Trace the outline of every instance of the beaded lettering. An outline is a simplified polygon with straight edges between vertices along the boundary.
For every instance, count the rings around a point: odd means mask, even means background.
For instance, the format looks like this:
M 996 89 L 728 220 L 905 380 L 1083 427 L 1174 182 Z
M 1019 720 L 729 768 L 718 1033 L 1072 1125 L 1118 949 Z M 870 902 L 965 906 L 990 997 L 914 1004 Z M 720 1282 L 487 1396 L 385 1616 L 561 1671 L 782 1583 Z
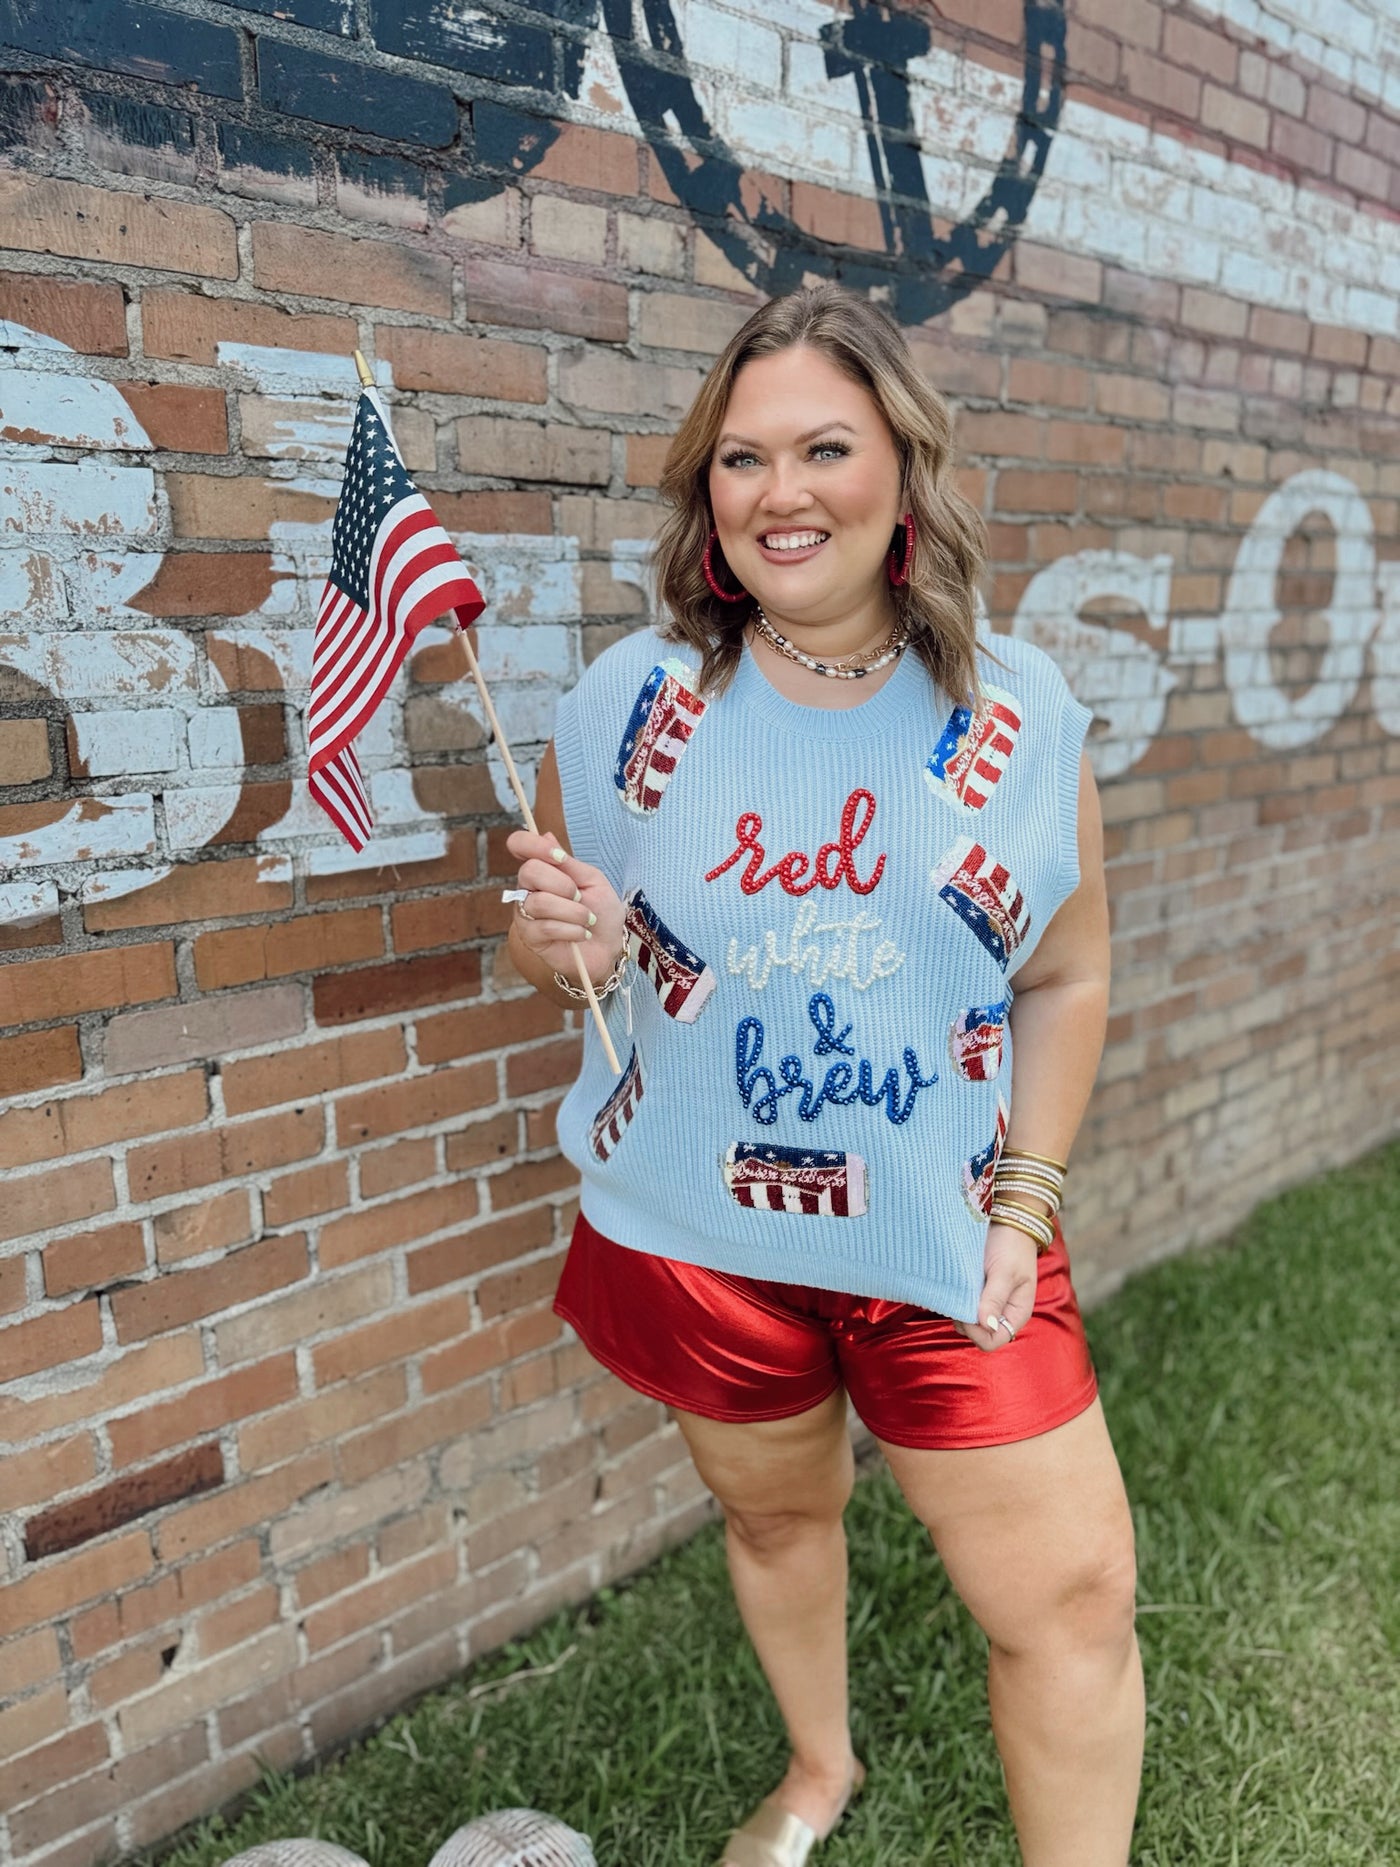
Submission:
M 785 937 L 770 929 L 763 933 L 761 941 L 742 948 L 737 937 L 729 940 L 726 966 L 729 974 L 743 976 L 752 990 L 765 990 L 775 968 L 791 969 L 792 975 L 815 987 L 832 980 L 848 984 L 858 991 L 866 991 L 874 981 L 890 977 L 903 965 L 906 955 L 893 941 L 878 937 L 884 921 L 862 908 L 849 918 L 822 920 L 817 903 L 805 899 L 795 910 L 791 931 Z
M 880 854 L 867 881 L 859 878 L 853 856 L 872 824 L 877 802 L 872 792 L 860 787 L 850 793 L 843 808 L 837 841 L 822 844 L 813 862 L 803 851 L 792 850 L 764 870 L 765 850 L 759 839 L 764 825 L 759 812 L 742 812 L 736 823 L 736 848 L 704 877 L 708 883 L 716 880 L 742 859 L 747 858 L 739 883 L 743 892 L 754 896 L 775 879 L 786 894 L 800 898 L 818 886 L 832 892 L 845 881 L 857 895 L 869 895 L 879 883 L 885 867 L 886 855 Z
M 883 1104 L 887 1120 L 900 1126 L 911 1118 L 918 1093 L 938 1082 L 938 1073 L 923 1077 L 917 1055 L 911 1045 L 903 1049 L 903 1062 L 910 1084 L 901 1099 L 900 1071 L 892 1065 L 876 1086 L 871 1061 L 862 1057 L 855 1063 L 839 1061 L 827 1066 L 819 1089 L 805 1072 L 803 1060 L 794 1053 L 779 1059 L 776 1073 L 761 1062 L 766 1034 L 761 1019 L 751 1015 L 740 1020 L 736 1030 L 736 1082 L 742 1100 L 758 1123 L 769 1127 L 776 1122 L 782 1097 L 799 1092 L 798 1112 L 802 1121 L 815 1122 L 826 1103 L 845 1107 L 858 1101 L 872 1108 Z M 856 1057 L 854 1046 L 847 1042 L 853 1026 L 846 1022 L 838 1031 L 835 1005 L 829 995 L 816 992 L 809 1001 L 808 1014 L 816 1033 L 813 1049 L 816 1056 Z

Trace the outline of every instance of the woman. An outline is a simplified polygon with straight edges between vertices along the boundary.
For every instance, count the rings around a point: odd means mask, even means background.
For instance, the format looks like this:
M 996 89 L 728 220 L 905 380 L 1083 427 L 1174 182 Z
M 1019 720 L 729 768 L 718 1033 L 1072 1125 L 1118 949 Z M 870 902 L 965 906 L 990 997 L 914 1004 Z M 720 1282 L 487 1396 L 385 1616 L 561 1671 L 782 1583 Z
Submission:
M 787 1775 L 727 1843 L 726 1867 L 800 1867 L 864 1780 L 847 1725 L 845 1508 L 854 1475 L 844 1407 L 849 1393 L 988 1641 L 991 1714 L 1026 1867 L 1120 1867 L 1127 1857 L 1141 1762 L 1144 1692 L 1134 1633 L 1133 1529 L 1072 1290 L 1057 1212 L 1065 1168 L 1105 1038 L 1109 958 L 1099 805 L 1082 742 L 1090 717 L 1034 644 L 978 633 L 973 586 L 983 562 L 982 521 L 951 485 L 949 414 L 881 310 L 825 284 L 765 304 L 734 337 L 707 378 L 670 449 L 662 490 L 672 509 L 657 543 L 658 588 L 671 620 L 609 647 L 565 700 L 539 778 L 539 834 L 510 836 L 520 870 L 510 950 L 523 975 L 559 1004 L 581 998 L 570 952 L 579 943 L 625 1069 L 615 1081 L 593 1030 L 559 1122 L 562 1148 L 583 1175 L 582 1208 L 555 1304 L 601 1362 L 672 1408 L 701 1475 L 722 1504 L 736 1600 L 792 1739 Z

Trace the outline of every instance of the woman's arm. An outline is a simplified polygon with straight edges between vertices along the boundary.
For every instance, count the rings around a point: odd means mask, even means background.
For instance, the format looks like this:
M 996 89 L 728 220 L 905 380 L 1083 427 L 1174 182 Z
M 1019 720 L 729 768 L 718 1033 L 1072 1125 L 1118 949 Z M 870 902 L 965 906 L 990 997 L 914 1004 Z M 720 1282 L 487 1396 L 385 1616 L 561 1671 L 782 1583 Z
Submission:
M 1051 920 L 1033 954 L 1017 974 L 1009 1019 L 1013 1036 L 1014 1092 L 1007 1144 L 1067 1162 L 1093 1088 L 1106 1035 L 1110 980 L 1110 925 L 1103 857 L 1102 819 L 1096 785 L 1087 754 L 1081 754 L 1078 812 L 1079 883 Z
M 1018 972 L 1008 1020 L 1012 1029 L 1013 1067 L 1012 1114 L 1006 1145 L 1067 1162 L 1093 1087 L 1106 1033 L 1110 964 L 1110 937 L 1100 805 L 1087 754 L 1081 755 L 1077 829 L 1080 881 L 1052 918 L 1032 955 Z M 1035 1243 L 1016 1227 L 995 1221 L 988 1227 L 980 1324 L 956 1326 L 980 1347 L 993 1352 L 1010 1343 L 1004 1332 L 984 1325 L 988 1317 L 1003 1316 L 1018 1330 L 1033 1312 L 1036 1284 Z M 1049 1216 L 1049 1202 L 1018 1190 L 1014 1196 Z
M 560 1006 L 574 1002 L 554 983 L 556 971 L 573 981 L 577 972 L 571 944 L 578 943 L 595 986 L 609 977 L 624 942 L 623 904 L 601 871 L 572 857 L 567 839 L 562 793 L 552 741 L 541 760 L 534 811 L 540 834 L 517 829 L 507 838 L 507 847 L 521 864 L 517 886 L 529 891 L 527 901 L 518 905 L 509 930 L 508 947 L 515 966 L 534 988 Z

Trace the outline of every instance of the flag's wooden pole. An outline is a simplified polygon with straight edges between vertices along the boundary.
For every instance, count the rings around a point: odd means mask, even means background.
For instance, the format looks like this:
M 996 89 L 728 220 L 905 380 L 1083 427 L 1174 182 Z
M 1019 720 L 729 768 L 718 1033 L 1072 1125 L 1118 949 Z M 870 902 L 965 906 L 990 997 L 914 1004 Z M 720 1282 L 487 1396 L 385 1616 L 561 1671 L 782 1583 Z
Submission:
M 507 741 L 473 649 L 470 630 L 462 630 L 461 637 L 475 684 L 527 828 L 535 835 L 539 834 L 537 823 L 521 782 Z M 604 1019 L 599 1001 L 579 943 L 572 943 L 571 948 L 579 980 L 584 988 L 600 1039 L 614 1075 L 621 1075 L 621 1065 Z
M 539 835 L 538 827 L 524 790 L 507 740 L 502 728 L 472 645 L 470 628 L 459 631 L 467 654 L 470 670 L 521 812 L 531 833 Z M 621 1075 L 621 1065 L 606 1025 L 594 985 L 588 972 L 580 943 L 571 943 L 571 949 L 579 979 L 585 990 L 593 1018 L 613 1075 Z M 356 348 L 353 358 L 362 387 L 373 386 L 373 375 L 362 353 Z

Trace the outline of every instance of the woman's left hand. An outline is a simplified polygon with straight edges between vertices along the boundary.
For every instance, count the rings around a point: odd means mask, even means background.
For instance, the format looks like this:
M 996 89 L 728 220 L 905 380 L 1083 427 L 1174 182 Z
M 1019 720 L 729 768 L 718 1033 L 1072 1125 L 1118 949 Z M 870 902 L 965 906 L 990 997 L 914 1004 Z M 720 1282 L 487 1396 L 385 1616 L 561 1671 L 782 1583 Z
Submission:
M 1037 1284 L 1036 1241 L 1014 1226 L 993 1222 L 988 1228 L 984 1256 L 984 1285 L 979 1307 L 979 1323 L 971 1324 L 955 1320 L 955 1327 L 983 1351 L 992 1352 L 1010 1345 L 1014 1337 L 993 1319 L 1003 1318 L 1012 1331 L 1019 1333 L 1033 1313 Z

